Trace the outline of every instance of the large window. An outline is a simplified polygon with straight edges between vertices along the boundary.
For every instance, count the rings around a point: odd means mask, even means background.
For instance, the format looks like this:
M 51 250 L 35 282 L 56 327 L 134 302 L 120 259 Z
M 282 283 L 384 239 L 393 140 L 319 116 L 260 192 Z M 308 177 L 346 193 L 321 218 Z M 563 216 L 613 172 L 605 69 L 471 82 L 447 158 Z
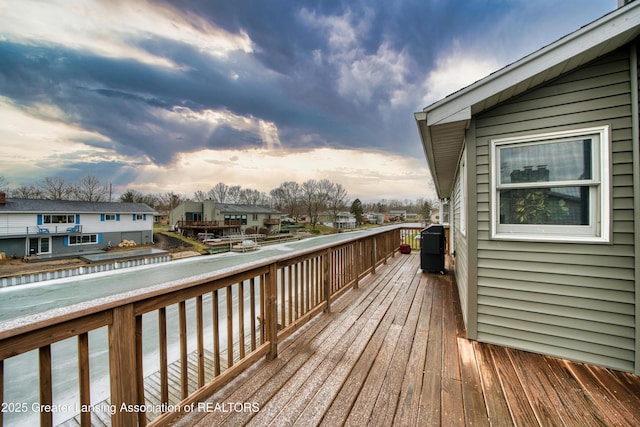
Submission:
M 65 224 L 75 224 L 75 215 L 69 215 L 49 214 L 43 214 L 43 224 L 56 224 L 60 223 Z
M 523 137 L 492 140 L 492 169 L 493 179 L 492 208 L 492 237 L 498 239 L 609 242 L 609 131 L 608 127 L 593 128 Z
M 98 235 L 96 234 L 91 234 L 89 235 L 70 235 L 69 238 L 69 245 L 71 246 L 75 245 L 88 244 L 94 244 L 98 243 Z

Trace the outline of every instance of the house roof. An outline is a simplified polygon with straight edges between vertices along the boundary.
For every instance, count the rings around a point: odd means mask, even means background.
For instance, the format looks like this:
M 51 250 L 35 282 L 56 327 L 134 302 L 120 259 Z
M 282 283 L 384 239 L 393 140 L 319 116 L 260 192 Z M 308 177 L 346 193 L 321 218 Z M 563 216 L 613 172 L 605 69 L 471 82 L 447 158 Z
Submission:
M 473 116 L 541 84 L 579 67 L 632 41 L 640 34 L 640 1 L 635 1 L 619 8 L 595 21 L 564 37 L 423 109 L 423 111 L 414 113 L 423 146 L 439 198 L 450 198 L 456 172 L 464 141 L 466 130 Z
M 281 212 L 271 208 L 263 206 L 258 205 L 246 204 L 216 204 L 216 209 L 223 213 L 246 214 L 281 214 Z
M 93 202 L 65 200 L 26 199 L 12 198 L 7 198 L 5 204 L 0 204 L 0 213 L 62 213 L 71 214 L 94 213 L 106 213 L 157 214 L 154 209 L 145 204 L 139 203 L 99 202 Z

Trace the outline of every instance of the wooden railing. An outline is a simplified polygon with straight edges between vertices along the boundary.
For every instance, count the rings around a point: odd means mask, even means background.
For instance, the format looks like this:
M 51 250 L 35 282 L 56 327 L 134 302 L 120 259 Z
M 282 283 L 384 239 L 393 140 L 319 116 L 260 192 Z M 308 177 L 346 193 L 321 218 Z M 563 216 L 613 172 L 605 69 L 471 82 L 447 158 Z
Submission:
M 415 251 L 420 249 L 420 232 L 424 229 L 420 226 L 413 228 L 402 228 L 400 231 L 400 244 L 408 244 L 411 248 L 411 249 Z
M 54 425 L 53 414 L 60 409 L 54 394 L 56 374 L 56 342 L 71 339 L 77 341 L 72 346 L 78 368 L 76 419 L 84 426 L 91 425 L 92 411 L 102 405 L 110 409 L 110 421 L 113 426 L 166 425 L 180 413 L 196 409 L 198 404 L 262 357 L 277 358 L 279 341 L 291 334 L 316 315 L 331 310 L 331 302 L 345 291 L 358 286 L 360 280 L 394 255 L 403 239 L 412 233 L 399 228 L 389 228 L 360 237 L 255 262 L 236 268 L 212 273 L 196 280 L 171 282 L 136 292 L 101 299 L 88 306 L 36 316 L 9 329 L 0 324 L 0 399 L 4 407 L 0 415 L 0 426 L 4 425 L 4 413 L 16 410 L 38 410 L 42 427 Z M 37 354 L 39 403 L 5 402 L 5 382 L 22 373 L 5 371 L 6 361 L 31 350 Z M 89 348 L 98 345 L 89 334 L 107 328 L 110 398 L 101 404 L 91 399 L 92 380 Z M 154 361 L 149 362 L 144 350 L 153 346 Z M 171 361 L 170 350 L 175 347 L 179 348 L 177 362 Z M 150 365 L 156 374 L 144 376 Z M 169 380 L 172 375 L 178 379 L 176 385 Z

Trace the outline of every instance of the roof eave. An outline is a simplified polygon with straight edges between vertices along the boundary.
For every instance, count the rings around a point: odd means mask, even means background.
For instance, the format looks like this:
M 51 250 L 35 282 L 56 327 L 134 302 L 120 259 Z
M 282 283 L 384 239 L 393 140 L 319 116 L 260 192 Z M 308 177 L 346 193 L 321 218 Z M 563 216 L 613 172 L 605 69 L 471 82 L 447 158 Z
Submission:
M 464 88 L 423 109 L 428 115 L 428 124 L 444 122 L 448 120 L 455 120 L 456 113 L 467 108 L 472 108 L 474 114 L 478 112 L 473 107 L 490 97 L 508 89 L 523 81 L 545 72 L 555 66 L 581 55 L 585 56 L 585 62 L 592 60 L 625 44 L 636 37 L 639 33 L 638 22 L 640 22 L 640 2 L 635 2 L 618 9 L 566 36 Z M 557 71 L 557 75 L 547 75 L 545 81 L 569 70 L 563 69 Z

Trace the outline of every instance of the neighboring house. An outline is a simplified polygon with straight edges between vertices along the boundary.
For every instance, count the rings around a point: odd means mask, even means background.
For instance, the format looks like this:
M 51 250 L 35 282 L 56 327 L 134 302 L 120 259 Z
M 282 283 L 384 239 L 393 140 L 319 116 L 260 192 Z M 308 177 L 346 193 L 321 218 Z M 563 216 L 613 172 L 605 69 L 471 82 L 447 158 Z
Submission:
M 5 193 L 0 193 L 0 252 L 4 252 L 8 257 L 17 256 L 71 253 L 89 249 L 101 249 L 110 245 L 115 246 L 124 240 L 132 240 L 139 244 L 153 243 L 153 227 L 155 211 L 145 204 L 108 202 L 91 202 L 59 200 L 22 199 L 6 198 Z
M 384 214 L 376 213 L 367 213 L 363 216 L 364 218 L 366 223 L 371 224 L 383 224 L 384 222 L 385 216 Z
M 279 233 L 282 213 L 274 209 L 257 205 L 216 203 L 210 199 L 202 202 L 187 201 L 182 203 L 170 212 L 170 225 L 177 231 L 194 236 L 199 233 L 212 234 L 218 236 L 225 236 L 244 233 L 247 228 L 253 228 L 258 232 L 266 230 L 265 234 Z
M 389 213 L 389 220 L 392 222 L 397 222 L 399 221 L 403 222 L 406 220 L 407 216 L 406 210 L 390 210 Z
M 338 212 L 334 219 L 333 213 L 329 212 L 325 212 L 319 215 L 319 222 L 324 225 L 330 227 L 338 229 L 352 229 L 356 227 L 356 220 L 355 216 L 349 212 Z
M 591 363 L 640 374 L 640 160 L 638 86 L 638 52 L 640 29 L 640 1 L 628 4 L 548 46 L 431 105 L 414 114 L 439 198 L 450 200 L 451 251 L 468 339 L 486 342 Z

